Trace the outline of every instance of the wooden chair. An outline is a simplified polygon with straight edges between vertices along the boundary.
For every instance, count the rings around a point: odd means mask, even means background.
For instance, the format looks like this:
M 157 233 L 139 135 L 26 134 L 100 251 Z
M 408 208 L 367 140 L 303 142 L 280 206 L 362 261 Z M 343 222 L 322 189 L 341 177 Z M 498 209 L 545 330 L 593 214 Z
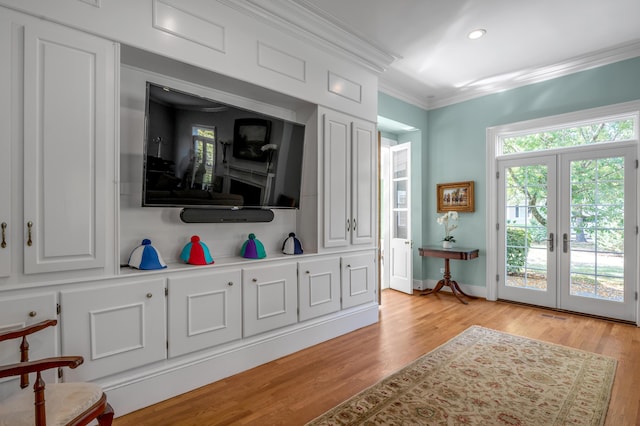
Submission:
M 114 412 L 100 386 L 92 383 L 53 383 L 46 386 L 41 376 L 41 371 L 63 367 L 75 368 L 84 362 L 82 356 L 68 356 L 48 358 L 29 362 L 27 336 L 31 334 L 57 324 L 57 320 L 47 320 L 16 330 L 0 333 L 0 342 L 12 339 L 22 338 L 20 346 L 21 362 L 15 364 L 0 366 L 0 378 L 15 376 L 20 376 L 20 385 L 21 389 L 0 402 L 0 425 L 23 426 L 85 425 L 96 419 L 100 426 L 108 426 L 112 423 Z M 32 393 L 28 388 L 29 383 L 29 373 L 37 373 Z

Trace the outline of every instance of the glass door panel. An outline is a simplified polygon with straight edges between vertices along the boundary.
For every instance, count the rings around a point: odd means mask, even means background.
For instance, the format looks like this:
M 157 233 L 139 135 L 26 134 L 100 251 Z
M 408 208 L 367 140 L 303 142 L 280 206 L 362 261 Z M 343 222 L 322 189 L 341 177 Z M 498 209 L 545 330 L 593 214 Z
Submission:
M 563 229 L 569 231 L 563 234 L 562 262 L 566 265 L 561 276 L 561 294 L 559 308 L 619 319 L 634 319 L 634 296 L 635 241 L 635 206 L 634 201 L 635 183 L 634 150 L 621 148 L 612 152 L 592 151 L 562 156 L 563 177 L 567 182 L 564 199 L 569 200 L 562 212 Z
M 499 183 L 501 190 L 500 204 L 502 207 L 500 223 L 505 224 L 500 231 L 500 254 L 503 264 L 500 269 L 504 272 L 498 286 L 498 294 L 499 298 L 549 306 L 555 303 L 555 261 L 553 257 L 554 242 L 549 239 L 554 235 L 555 219 L 548 214 L 555 205 L 555 159 L 551 157 L 540 157 L 532 159 L 515 161 L 500 161 Z

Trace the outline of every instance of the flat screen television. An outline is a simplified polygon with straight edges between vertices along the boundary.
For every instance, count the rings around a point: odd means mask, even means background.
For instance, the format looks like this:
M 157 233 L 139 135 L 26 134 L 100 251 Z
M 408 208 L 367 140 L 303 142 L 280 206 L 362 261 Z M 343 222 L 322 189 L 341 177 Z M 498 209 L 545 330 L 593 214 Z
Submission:
M 303 125 L 156 84 L 147 81 L 144 154 L 143 206 L 233 209 L 298 208 L 301 192 L 305 126 Z

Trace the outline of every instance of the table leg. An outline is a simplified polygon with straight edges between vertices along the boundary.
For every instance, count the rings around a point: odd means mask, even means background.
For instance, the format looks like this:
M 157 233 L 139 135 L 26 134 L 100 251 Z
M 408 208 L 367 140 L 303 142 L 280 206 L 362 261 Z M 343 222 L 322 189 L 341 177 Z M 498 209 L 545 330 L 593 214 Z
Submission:
M 475 296 L 469 295 L 462 291 L 457 282 L 452 280 L 451 282 L 452 286 L 451 287 L 453 292 L 454 289 L 461 294 L 469 298 L 473 299 L 477 299 L 477 297 Z
M 431 294 L 436 293 L 441 290 L 444 285 L 446 285 L 445 281 L 444 279 L 440 279 L 437 284 L 434 288 L 420 293 L 420 296 L 427 295 Z
M 462 295 L 474 299 L 478 297 L 469 295 L 463 292 L 456 281 L 451 279 L 450 267 L 448 258 L 444 258 L 445 264 L 443 279 L 439 280 L 437 284 L 433 289 L 420 293 L 420 296 L 432 294 L 436 293 L 441 290 L 445 286 L 450 287 L 452 294 L 462 303 L 466 305 L 469 303 L 465 301 L 459 296 Z

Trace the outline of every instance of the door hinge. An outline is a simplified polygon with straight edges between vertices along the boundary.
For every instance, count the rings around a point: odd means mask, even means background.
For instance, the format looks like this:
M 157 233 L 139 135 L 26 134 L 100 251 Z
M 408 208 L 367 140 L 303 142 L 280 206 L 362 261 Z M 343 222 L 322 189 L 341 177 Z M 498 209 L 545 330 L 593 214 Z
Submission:
M 496 274 L 496 282 L 499 282 L 499 274 Z
M 639 231 L 639 229 L 637 225 L 636 227 L 636 235 L 638 235 Z
M 169 349 L 169 342 L 167 338 L 166 343 L 166 348 L 168 352 Z
M 61 314 L 61 306 L 60 304 L 56 304 L 56 314 L 59 315 Z
M 63 377 L 63 369 L 60 367 L 59 366 L 57 373 L 57 375 L 58 379 L 62 379 Z
M 635 299 L 637 302 L 638 298 L 638 292 L 635 292 Z
M 639 161 L 637 158 L 635 161 L 635 168 L 638 169 L 639 165 Z
M 496 179 L 499 179 L 500 173 L 498 170 L 496 173 Z
M 164 290 L 165 296 L 168 296 L 168 288 L 167 286 Z
M 499 227 L 499 223 L 496 223 L 496 229 L 498 232 L 500 228 Z

